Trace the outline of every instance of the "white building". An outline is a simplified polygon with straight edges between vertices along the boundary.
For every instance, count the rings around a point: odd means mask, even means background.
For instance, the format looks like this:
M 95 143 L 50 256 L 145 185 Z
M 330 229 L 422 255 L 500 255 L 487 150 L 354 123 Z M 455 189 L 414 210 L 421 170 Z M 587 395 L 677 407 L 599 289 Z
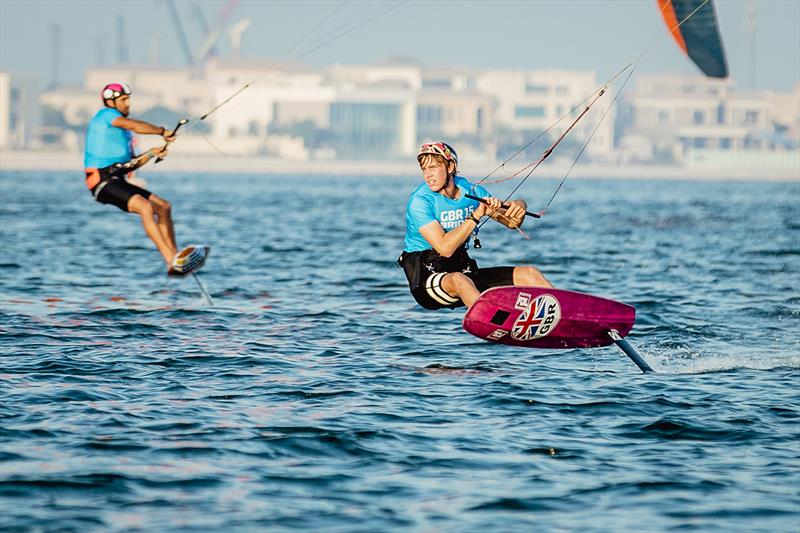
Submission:
M 384 82 L 394 82 L 413 90 L 419 90 L 422 86 L 422 68 L 417 64 L 410 61 L 388 61 L 372 65 L 343 65 L 339 64 L 330 66 L 325 69 L 326 83 L 334 84 L 349 83 L 361 85 L 366 85 Z
M 116 65 L 118 66 L 89 69 L 86 73 L 84 84 L 86 91 L 96 94 L 99 102 L 101 88 L 110 83 L 127 83 L 133 91 L 132 106 L 132 116 L 156 106 L 164 107 L 182 114 L 196 116 L 210 109 L 212 104 L 206 72 L 200 69 L 159 67 L 150 65 Z
M 19 76 L 6 72 L 0 72 L 0 148 L 29 148 L 37 146 L 40 123 L 40 108 L 38 100 L 39 92 L 39 82 L 33 77 Z
M 792 138 L 792 131 L 797 131 L 799 103 L 793 106 L 791 98 L 783 98 L 770 92 L 736 92 L 734 82 L 697 76 L 641 76 L 638 81 L 635 92 L 626 97 L 622 129 L 627 137 L 648 138 L 653 144 L 654 152 L 668 152 L 678 161 L 691 165 L 770 166 L 783 165 L 782 160 L 791 163 L 795 157 L 792 152 L 797 150 L 797 137 Z M 776 132 L 776 124 L 785 123 L 785 132 Z M 782 111 L 776 113 L 776 102 Z M 776 154 L 787 150 L 788 154 Z
M 317 72 L 301 67 L 251 63 L 220 64 L 208 73 L 217 103 L 233 95 L 249 82 L 256 81 L 228 102 L 223 109 L 211 116 L 213 142 L 223 151 L 235 153 L 275 153 L 275 135 L 286 140 L 277 146 L 291 146 L 296 159 L 299 153 L 291 136 L 308 129 L 324 131 L 328 150 L 341 158 L 393 158 L 411 155 L 416 147 L 416 112 L 412 87 L 419 84 L 412 70 L 379 67 L 373 72 L 370 67 L 354 66 L 350 67 L 336 66 L 323 72 Z
M 239 62 L 232 64 L 218 64 L 209 70 L 209 84 L 212 90 L 214 105 L 227 101 L 223 106 L 208 117 L 212 132 L 210 137 L 215 145 L 224 152 L 237 154 L 268 153 L 280 156 L 284 146 L 291 150 L 293 159 L 309 157 L 307 153 L 298 151 L 295 140 L 289 139 L 282 143 L 267 139 L 271 127 L 284 126 L 310 121 L 316 127 L 325 128 L 329 127 L 329 107 L 334 98 L 334 88 L 322 86 L 322 75 L 301 67 L 281 70 L 280 65 L 261 62 Z
M 9 143 L 10 133 L 10 75 L 6 72 L 0 71 L 0 149 L 6 148 Z
M 767 97 L 772 103 L 774 114 L 773 120 L 776 130 L 785 130 L 786 136 L 796 141 L 800 142 L 800 81 L 794 87 L 793 91 L 788 93 L 769 93 Z
M 204 74 L 188 69 L 171 69 L 149 66 L 121 65 L 110 67 L 88 69 L 82 86 L 63 86 L 43 93 L 40 97 L 40 103 L 50 109 L 61 112 L 66 123 L 73 127 L 84 127 L 103 106 L 101 91 L 104 86 L 110 83 L 127 83 L 133 91 L 131 102 L 131 116 L 137 118 L 144 112 L 160 107 L 187 117 L 192 117 L 209 109 L 212 99 Z M 175 124 L 158 124 L 171 128 Z M 79 135 L 79 147 L 83 140 L 83 135 Z
M 476 69 L 429 68 L 422 71 L 421 87 L 416 93 L 417 115 L 417 143 L 443 139 L 455 144 L 459 152 L 472 151 L 477 155 L 483 152 L 483 159 L 494 157 L 496 109 L 497 103 L 495 98 L 476 89 Z
M 91 118 L 104 106 L 100 93 L 105 84 L 94 90 L 90 90 L 82 87 L 64 86 L 44 93 L 39 97 L 42 105 L 61 112 L 68 125 L 75 126 L 82 126 L 88 123 Z M 133 101 L 131 115 L 135 117 L 138 111 L 150 109 L 158 105 L 160 98 L 156 95 L 135 93 Z
M 423 89 L 416 95 L 418 140 L 445 139 L 459 139 L 470 140 L 475 144 L 488 142 L 494 133 L 496 99 L 474 91 L 456 91 L 444 89 Z
M 344 84 L 337 87 L 335 99 L 330 106 L 330 128 L 333 145 L 340 157 L 355 159 L 391 159 L 416 155 L 416 108 L 413 91 L 403 83 L 393 82 L 379 82 L 371 84 L 363 85 Z
M 498 127 L 503 126 L 519 132 L 542 132 L 561 120 L 552 130 L 551 138 L 560 135 L 583 109 L 590 98 L 597 94 L 600 88 L 594 72 L 561 70 L 520 70 L 504 69 L 483 71 L 476 75 L 476 87 L 480 92 L 493 96 L 497 100 L 496 121 Z M 587 148 L 587 154 L 600 158 L 610 157 L 613 150 L 614 106 L 602 122 L 601 117 L 611 104 L 613 96 L 607 92 L 578 124 L 570 134 L 574 140 L 582 144 L 587 141 L 597 126 L 596 132 Z

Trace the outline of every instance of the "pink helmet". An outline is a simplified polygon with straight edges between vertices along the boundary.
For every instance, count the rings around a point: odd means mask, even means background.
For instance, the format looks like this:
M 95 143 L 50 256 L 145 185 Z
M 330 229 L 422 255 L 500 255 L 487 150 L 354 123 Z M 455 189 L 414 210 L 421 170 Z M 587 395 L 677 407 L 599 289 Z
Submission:
M 418 162 L 423 155 L 430 154 L 441 156 L 447 161 L 452 161 L 455 165 L 457 169 L 458 165 L 458 156 L 454 148 L 448 144 L 440 141 L 436 142 L 428 143 L 421 145 L 417 158 Z
M 103 101 L 108 100 L 113 100 L 123 95 L 129 95 L 133 93 L 130 88 L 127 84 L 121 83 L 110 83 L 105 86 L 101 92 L 101 97 Z

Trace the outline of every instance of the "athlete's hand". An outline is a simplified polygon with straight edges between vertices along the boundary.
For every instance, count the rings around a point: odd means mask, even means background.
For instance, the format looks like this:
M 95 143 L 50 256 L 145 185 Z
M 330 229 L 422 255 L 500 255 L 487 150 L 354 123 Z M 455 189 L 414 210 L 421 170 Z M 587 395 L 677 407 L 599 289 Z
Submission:
M 176 138 L 175 133 L 174 135 L 174 130 L 169 130 L 165 129 L 162 135 L 162 138 L 167 142 L 173 142 Z
M 473 211 L 473 215 L 480 219 L 481 218 L 488 215 L 491 216 L 495 212 L 501 207 L 502 203 L 498 198 L 492 197 L 484 197 L 482 202 L 480 202 L 477 208 Z
M 159 159 L 163 159 L 168 155 L 168 151 L 166 147 L 161 147 L 163 148 L 154 148 L 153 151 L 153 157 L 155 157 Z
M 508 203 L 508 207 L 505 212 L 504 215 L 509 218 L 520 221 L 524 218 L 526 213 L 527 205 L 523 200 L 514 200 L 509 202 Z

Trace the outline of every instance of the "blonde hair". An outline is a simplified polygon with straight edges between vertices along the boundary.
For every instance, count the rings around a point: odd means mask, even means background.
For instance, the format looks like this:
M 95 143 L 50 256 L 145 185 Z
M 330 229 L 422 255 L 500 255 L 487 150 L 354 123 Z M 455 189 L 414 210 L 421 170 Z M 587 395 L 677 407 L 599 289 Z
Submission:
M 423 154 L 418 157 L 418 161 L 420 168 L 429 165 L 432 161 L 438 166 L 444 166 L 447 171 L 449 169 L 448 164 L 452 162 L 447 160 L 444 157 L 437 154 L 427 153 L 429 154 Z M 455 163 L 453 163 L 454 167 L 454 171 L 452 173 L 448 172 L 448 176 L 456 173 L 457 169 Z

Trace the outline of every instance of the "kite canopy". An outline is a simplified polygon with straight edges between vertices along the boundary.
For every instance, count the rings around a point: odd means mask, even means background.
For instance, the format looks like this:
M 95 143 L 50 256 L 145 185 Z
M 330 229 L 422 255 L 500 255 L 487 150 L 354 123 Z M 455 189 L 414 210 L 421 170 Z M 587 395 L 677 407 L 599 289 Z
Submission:
M 728 75 L 728 69 L 714 6 L 712 0 L 657 0 L 663 17 L 667 27 L 680 48 L 687 54 L 706 76 L 725 79 Z

